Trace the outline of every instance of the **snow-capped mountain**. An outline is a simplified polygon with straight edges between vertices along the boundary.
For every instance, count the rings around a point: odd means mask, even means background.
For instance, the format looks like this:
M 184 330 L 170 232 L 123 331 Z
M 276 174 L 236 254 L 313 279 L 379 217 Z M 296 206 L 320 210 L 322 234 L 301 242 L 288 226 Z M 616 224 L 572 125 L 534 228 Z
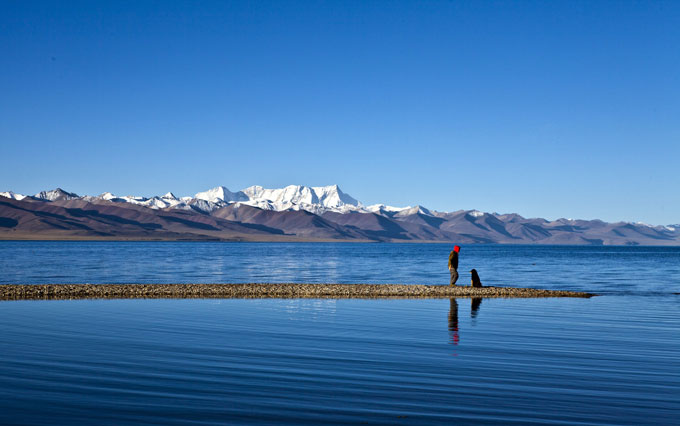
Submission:
M 183 201 L 174 196 L 171 192 L 169 192 L 161 197 L 156 196 L 149 198 L 137 196 L 125 196 L 119 197 L 109 192 L 106 192 L 94 197 L 90 196 L 82 197 L 88 201 L 104 200 L 104 201 L 128 203 L 148 207 L 154 209 L 177 208 L 183 208 Z
M 178 198 L 170 192 L 162 197 L 153 197 L 149 198 L 128 196 L 118 197 L 110 193 L 105 193 L 99 196 L 100 199 L 117 202 L 126 202 L 145 206 L 156 209 L 172 208 L 191 209 L 202 211 L 208 213 L 231 204 L 245 204 L 265 210 L 283 211 L 288 210 L 303 210 L 318 214 L 330 211 L 343 213 L 350 211 L 366 211 L 358 201 L 344 192 L 336 185 L 321 187 L 310 187 L 298 185 L 291 185 L 278 189 L 268 189 L 261 186 L 252 186 L 240 191 L 233 192 L 223 185 L 196 194 L 192 197 L 184 197 Z
M 396 207 L 383 204 L 373 204 L 375 205 L 370 205 L 366 207 L 366 210 L 372 212 L 378 212 L 382 211 L 391 212 L 397 212 L 402 210 L 405 209 L 411 208 L 411 206 L 403 207 L 404 208 L 398 207 Z
M 31 198 L 46 201 L 66 200 L 80 198 L 90 201 L 100 200 L 114 202 L 135 204 L 153 209 L 173 209 L 196 210 L 207 213 L 211 212 L 234 203 L 248 205 L 265 210 L 283 211 L 290 210 L 303 210 L 318 214 L 329 212 L 345 213 L 350 211 L 365 212 L 373 211 L 366 208 L 358 201 L 344 192 L 336 185 L 316 187 L 310 187 L 299 185 L 291 185 L 278 189 L 268 189 L 261 186 L 252 186 L 240 191 L 233 192 L 223 185 L 189 196 L 179 198 L 170 192 L 162 196 L 145 197 L 128 195 L 124 196 L 117 196 L 108 191 L 97 196 L 88 196 L 80 197 L 76 194 L 66 192 L 59 188 L 51 191 L 43 191 Z M 0 194 L 5 197 L 20 200 L 28 196 L 9 191 Z M 395 213 L 404 209 L 389 207 L 387 211 Z
M 380 204 L 366 206 L 342 191 L 337 185 L 317 187 L 292 185 L 277 189 L 253 186 L 234 192 L 221 186 L 189 196 L 178 197 L 171 192 L 161 196 L 146 197 L 129 195 L 119 196 L 106 192 L 97 196 L 79 196 L 59 188 L 29 196 L 8 191 L 0 195 L 0 239 L 45 238 L 121 238 L 253 241 L 325 240 L 398 241 L 442 241 L 464 243 L 615 245 L 680 245 L 680 225 L 655 226 L 628 222 L 608 223 L 598 220 L 590 220 L 525 218 L 517 214 L 488 213 L 475 210 L 460 210 L 452 212 L 439 212 L 420 206 L 396 207 Z
M 218 186 L 218 187 L 211 189 L 207 191 L 197 193 L 193 198 L 200 200 L 208 201 L 213 203 L 228 202 L 234 202 L 249 201 L 249 197 L 241 191 L 235 192 L 237 193 L 232 192 L 227 188 L 223 186 Z
M 4 197 L 17 200 L 22 200 L 26 198 L 28 196 L 24 195 L 15 193 L 12 191 L 6 191 L 4 192 L 0 192 L 0 197 Z
M 129 195 L 118 196 L 108 191 L 97 196 L 80 196 L 59 188 L 29 196 L 9 191 L 0 193 L 4 200 L 0 204 L 0 234 L 9 232 L 13 236 L 26 232 L 33 238 L 46 232 L 62 232 L 74 236 L 89 232 L 95 237 L 105 235 L 125 235 L 149 238 L 167 232 L 162 238 L 277 239 L 298 238 L 351 239 L 382 241 L 456 241 L 464 243 L 561 244 L 615 244 L 679 245 L 680 241 L 680 225 L 655 226 L 637 222 L 608 223 L 598 220 L 590 220 L 525 218 L 517 214 L 488 213 L 475 210 L 460 210 L 452 212 L 439 212 L 420 206 L 397 207 L 380 204 L 365 206 L 335 185 L 316 187 L 291 185 L 277 189 L 253 186 L 234 192 L 222 185 L 190 196 L 178 197 L 170 191 L 161 196 L 146 197 Z M 101 222 L 112 222 L 105 226 Z
M 417 206 L 400 209 L 394 216 L 398 217 L 402 217 L 412 215 L 419 214 L 427 216 L 434 216 L 430 210 L 423 207 L 419 205 L 415 205 Z
M 48 191 L 43 191 L 33 196 L 36 199 L 48 201 L 67 200 L 80 198 L 80 196 L 74 193 L 70 193 L 65 191 L 60 188 L 56 188 L 56 189 Z
M 267 189 L 260 186 L 252 186 L 238 193 L 246 197 L 246 200 L 234 200 L 244 204 L 249 205 L 263 209 L 280 211 L 289 210 L 305 210 L 317 214 L 321 214 L 328 211 L 343 213 L 351 211 L 364 211 L 363 207 L 357 200 L 341 191 L 337 185 L 318 187 L 309 187 L 297 185 L 290 185 L 280 189 Z

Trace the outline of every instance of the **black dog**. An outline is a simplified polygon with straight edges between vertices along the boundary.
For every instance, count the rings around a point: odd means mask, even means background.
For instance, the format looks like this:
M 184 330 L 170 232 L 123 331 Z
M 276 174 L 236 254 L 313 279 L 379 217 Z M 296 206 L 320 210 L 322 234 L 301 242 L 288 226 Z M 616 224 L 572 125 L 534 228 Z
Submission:
M 479 276 L 475 268 L 470 271 L 471 273 L 471 286 L 474 287 L 482 287 L 482 284 Z

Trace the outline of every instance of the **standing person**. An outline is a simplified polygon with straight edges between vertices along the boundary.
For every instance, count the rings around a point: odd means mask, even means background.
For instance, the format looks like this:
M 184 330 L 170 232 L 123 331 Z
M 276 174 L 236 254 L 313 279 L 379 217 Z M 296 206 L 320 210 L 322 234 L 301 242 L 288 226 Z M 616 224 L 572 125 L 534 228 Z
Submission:
M 461 248 L 457 245 L 455 245 L 453 250 L 450 254 L 448 263 L 448 267 L 450 272 L 450 286 L 454 286 L 459 276 L 457 271 L 458 265 L 458 254 Z

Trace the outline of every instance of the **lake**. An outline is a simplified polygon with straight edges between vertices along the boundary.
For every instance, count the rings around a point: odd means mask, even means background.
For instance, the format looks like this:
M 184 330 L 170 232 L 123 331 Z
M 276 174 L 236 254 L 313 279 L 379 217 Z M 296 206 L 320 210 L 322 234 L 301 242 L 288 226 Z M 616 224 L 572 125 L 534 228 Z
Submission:
M 677 424 L 680 412 L 680 298 L 680 254 L 680 248 L 473 245 L 461 247 L 459 284 L 469 284 L 468 270 L 476 267 L 485 285 L 590 291 L 602 295 L 589 299 L 464 299 L 360 300 L 275 299 L 103 300 L 0 302 L 0 424 L 559 424 L 606 425 Z M 0 242 L 0 283 L 179 283 L 306 282 L 448 284 L 446 264 L 451 246 L 436 244 L 107 242 Z

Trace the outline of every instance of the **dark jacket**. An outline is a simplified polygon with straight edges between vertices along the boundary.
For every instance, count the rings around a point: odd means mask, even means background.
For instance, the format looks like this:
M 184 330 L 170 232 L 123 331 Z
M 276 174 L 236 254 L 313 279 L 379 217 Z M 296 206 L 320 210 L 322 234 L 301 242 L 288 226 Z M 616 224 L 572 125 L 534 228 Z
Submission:
M 457 269 L 458 267 L 458 253 L 454 251 L 451 251 L 449 258 L 448 265 L 449 268 Z

